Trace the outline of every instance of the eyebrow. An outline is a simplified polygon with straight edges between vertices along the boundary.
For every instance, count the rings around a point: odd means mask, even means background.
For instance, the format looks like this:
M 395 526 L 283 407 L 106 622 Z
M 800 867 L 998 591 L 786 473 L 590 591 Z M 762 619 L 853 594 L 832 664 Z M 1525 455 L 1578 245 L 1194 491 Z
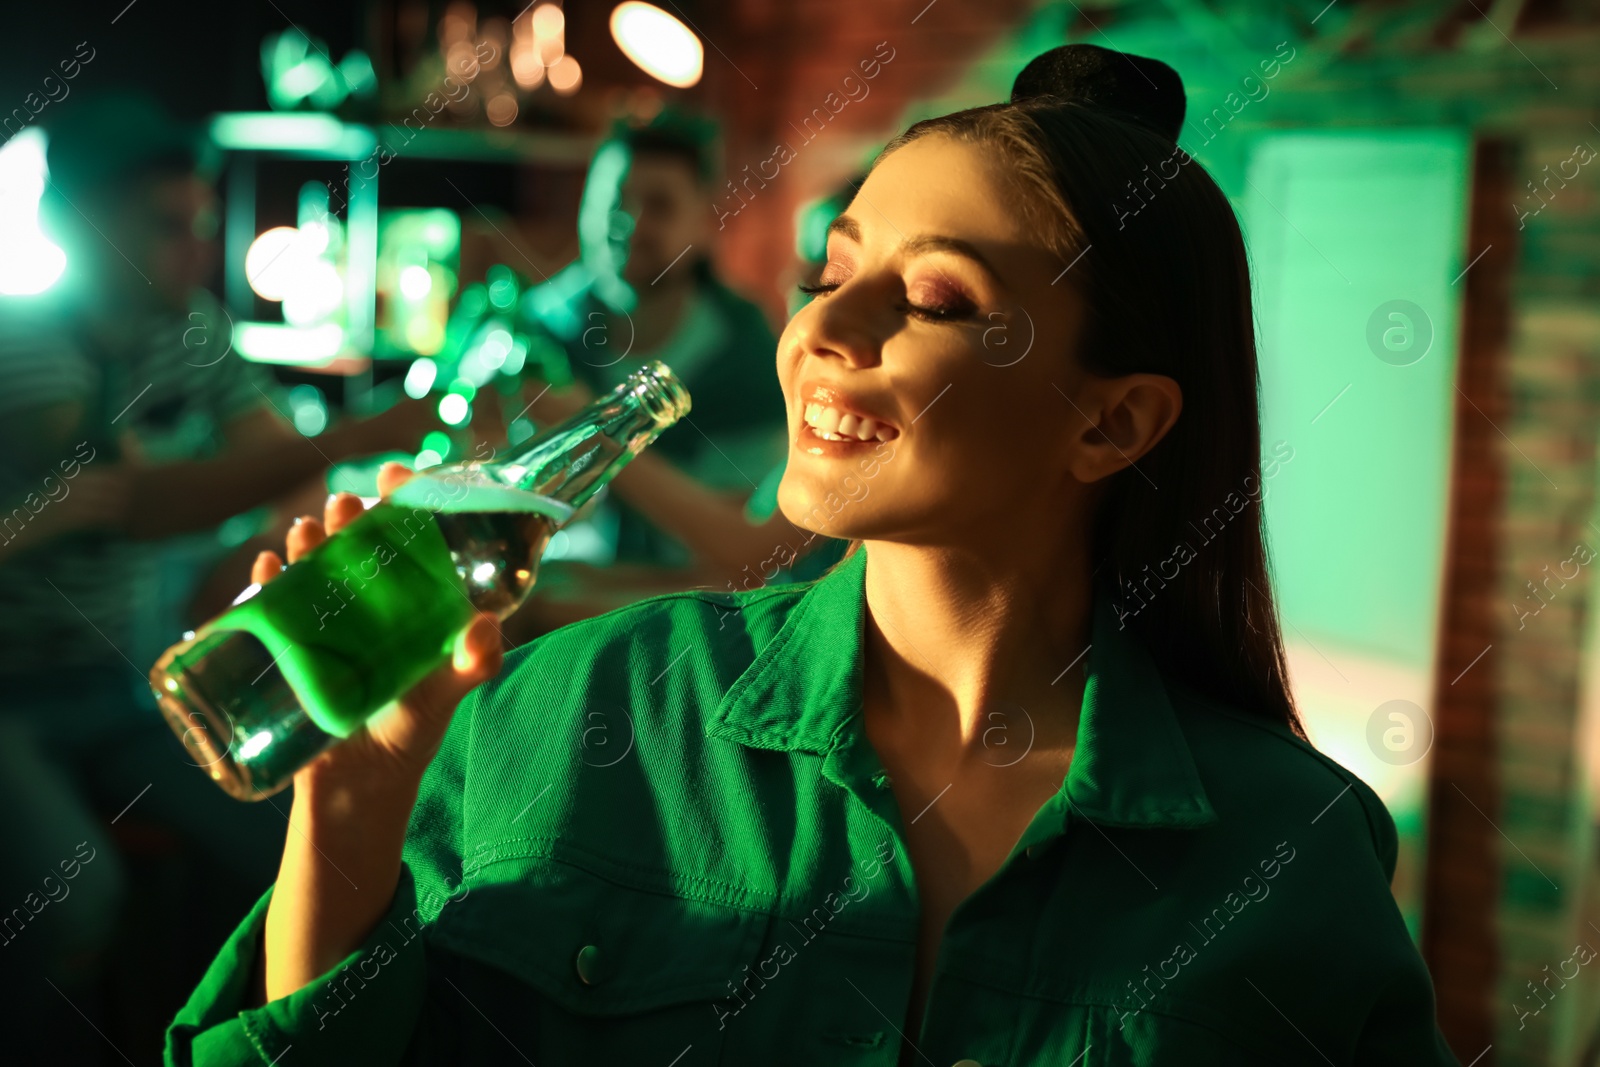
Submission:
M 930 234 L 923 234 L 902 240 L 901 251 L 914 256 L 934 252 L 944 252 L 957 255 L 972 261 L 1003 287 L 1007 287 L 1002 275 L 988 259 L 971 243 L 952 237 Z M 859 222 L 847 215 L 840 215 L 830 223 L 827 230 L 829 236 L 836 233 L 858 243 L 862 240 Z

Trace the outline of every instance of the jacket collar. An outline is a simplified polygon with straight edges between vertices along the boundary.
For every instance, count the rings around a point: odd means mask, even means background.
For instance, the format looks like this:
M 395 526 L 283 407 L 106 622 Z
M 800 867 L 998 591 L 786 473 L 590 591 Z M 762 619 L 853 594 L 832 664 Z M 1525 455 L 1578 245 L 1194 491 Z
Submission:
M 1097 584 L 1085 690 L 1076 747 L 1063 791 L 1074 811 L 1102 824 L 1132 827 L 1197 827 L 1216 821 L 1164 683 L 1146 649 L 1119 623 L 1104 585 Z M 865 551 L 864 546 L 810 586 L 776 634 L 732 685 L 709 719 L 706 734 L 762 749 L 828 754 L 845 744 L 861 710 Z

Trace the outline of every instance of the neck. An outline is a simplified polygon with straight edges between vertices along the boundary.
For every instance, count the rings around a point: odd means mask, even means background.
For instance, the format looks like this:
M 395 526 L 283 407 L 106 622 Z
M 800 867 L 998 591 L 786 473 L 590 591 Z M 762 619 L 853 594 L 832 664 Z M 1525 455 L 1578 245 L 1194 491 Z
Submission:
M 1072 744 L 1081 704 L 1091 626 L 1092 594 L 1088 548 L 1070 539 L 1040 537 L 1030 547 L 1013 538 L 1003 546 L 935 547 L 875 541 L 868 543 L 865 692 L 890 717 L 930 718 L 928 736 L 959 737 L 962 749 L 983 749 L 988 731 L 997 724 L 1026 720 L 1009 731 L 1008 743 Z

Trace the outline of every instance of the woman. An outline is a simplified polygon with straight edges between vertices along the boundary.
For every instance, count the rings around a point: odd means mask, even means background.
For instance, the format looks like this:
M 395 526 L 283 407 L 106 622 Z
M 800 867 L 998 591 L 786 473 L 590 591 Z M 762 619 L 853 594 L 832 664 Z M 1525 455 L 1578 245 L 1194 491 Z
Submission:
M 1433 1020 L 1431 983 L 1391 897 L 1394 824 L 1370 789 L 1305 743 L 1289 695 L 1262 545 L 1256 373 L 1245 253 L 1231 208 L 1207 175 L 1174 147 L 1173 73 L 1161 64 L 1075 46 L 1031 64 L 1011 102 L 919 123 L 889 145 L 832 233 L 818 293 L 787 326 L 776 357 L 792 442 L 779 503 L 802 526 L 822 515 L 860 546 L 818 582 L 730 594 L 672 593 L 552 633 L 501 660 L 494 627 L 481 618 L 463 637 L 457 657 L 390 714 L 300 774 L 280 880 L 233 937 L 168 1036 L 172 1061 L 743 1064 L 1452 1064 Z M 290 539 L 291 558 L 322 536 L 308 521 Z M 337 529 L 360 504 L 333 500 L 325 524 Z M 1132 219 L 1125 202 L 1136 179 L 1143 205 Z M 1169 87 L 1153 101 L 1133 73 Z

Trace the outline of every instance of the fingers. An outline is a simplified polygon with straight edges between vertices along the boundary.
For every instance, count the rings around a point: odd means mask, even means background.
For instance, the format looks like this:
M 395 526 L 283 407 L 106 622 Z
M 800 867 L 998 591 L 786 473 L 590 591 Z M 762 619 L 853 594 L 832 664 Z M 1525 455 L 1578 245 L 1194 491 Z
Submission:
M 350 492 L 343 492 L 329 496 L 325 504 L 323 523 L 328 534 L 337 532 L 362 514 L 364 509 L 361 498 Z
M 377 743 L 395 754 L 420 774 L 437 750 L 459 703 L 471 690 L 498 672 L 503 660 L 503 643 L 495 616 L 484 613 L 477 616 L 457 640 L 452 660 L 431 673 L 402 698 L 398 714 L 380 717 L 368 723 L 368 728 Z
M 275 551 L 261 551 L 257 556 L 252 566 L 251 581 L 258 585 L 265 585 L 278 575 L 283 568 L 283 561 Z
M 363 513 L 361 498 L 347 491 L 329 497 L 325 505 L 323 519 L 319 520 L 310 515 L 299 516 L 286 535 L 286 551 L 288 562 L 293 563 L 324 541 L 329 533 L 336 532 Z M 251 576 L 253 582 L 263 585 L 272 580 L 283 568 L 284 562 L 277 552 L 262 551 L 252 565 Z
M 414 472 L 401 463 L 397 462 L 388 462 L 381 465 L 378 473 L 377 480 L 380 496 L 387 497 L 413 476 Z
M 458 681 L 463 684 L 462 694 L 499 672 L 503 658 L 503 642 L 498 622 L 492 614 L 480 613 L 457 640 L 452 662 Z
M 503 658 L 503 644 L 498 623 L 493 615 L 481 612 L 457 638 L 451 662 L 439 668 L 426 678 L 404 699 L 404 703 L 429 720 L 447 719 L 461 699 L 471 690 L 498 672 Z
M 322 523 L 310 515 L 304 515 L 297 518 L 288 532 L 286 539 L 287 559 L 292 564 L 327 538 Z

